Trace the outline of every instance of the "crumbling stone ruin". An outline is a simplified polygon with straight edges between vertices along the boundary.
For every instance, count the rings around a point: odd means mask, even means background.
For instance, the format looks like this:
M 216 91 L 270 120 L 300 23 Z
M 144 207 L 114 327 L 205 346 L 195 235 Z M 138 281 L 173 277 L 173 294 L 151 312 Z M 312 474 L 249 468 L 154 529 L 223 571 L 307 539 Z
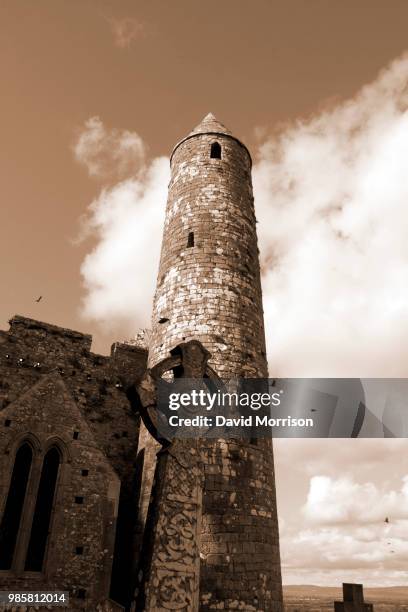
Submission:
M 70 590 L 73 609 L 93 609 L 110 595 L 122 603 L 131 596 L 133 548 L 132 539 L 137 526 L 137 441 L 140 419 L 133 411 L 126 394 L 126 389 L 140 380 L 146 368 L 147 353 L 128 345 L 114 343 L 110 357 L 90 353 L 91 336 L 17 316 L 10 321 L 10 330 L 0 334 L 0 590 Z
M 239 610 L 271 612 L 283 611 L 272 444 L 270 440 L 163 440 L 156 435 L 157 381 L 179 377 L 215 380 L 243 377 L 267 377 L 267 368 L 255 216 L 251 180 L 251 158 L 247 148 L 210 114 L 174 148 L 161 254 L 148 352 L 140 339 L 134 344 L 114 344 L 109 357 L 91 353 L 91 336 L 17 316 L 10 321 L 10 331 L 0 332 L 0 590 L 62 590 L 70 592 L 69 610 L 106 611 L 182 611 Z

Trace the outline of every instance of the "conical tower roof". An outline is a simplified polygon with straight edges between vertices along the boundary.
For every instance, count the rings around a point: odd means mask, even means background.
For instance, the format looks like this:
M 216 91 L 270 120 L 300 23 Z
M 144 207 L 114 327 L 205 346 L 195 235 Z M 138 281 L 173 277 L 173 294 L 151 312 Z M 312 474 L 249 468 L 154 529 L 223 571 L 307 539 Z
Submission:
M 185 137 L 177 143 L 173 149 L 170 159 L 170 163 L 175 152 L 181 144 L 190 139 L 201 134 L 221 134 L 233 139 L 235 141 L 246 150 L 250 160 L 250 164 L 252 165 L 252 161 L 251 156 L 247 148 L 238 138 L 233 135 L 231 131 L 220 122 L 216 118 L 212 113 L 208 113 L 196 127 Z
M 212 133 L 210 132 L 226 134 L 232 136 L 232 132 L 228 129 L 220 122 L 216 118 L 212 113 L 208 113 L 198 125 L 190 132 L 189 136 L 196 134 L 205 133 Z

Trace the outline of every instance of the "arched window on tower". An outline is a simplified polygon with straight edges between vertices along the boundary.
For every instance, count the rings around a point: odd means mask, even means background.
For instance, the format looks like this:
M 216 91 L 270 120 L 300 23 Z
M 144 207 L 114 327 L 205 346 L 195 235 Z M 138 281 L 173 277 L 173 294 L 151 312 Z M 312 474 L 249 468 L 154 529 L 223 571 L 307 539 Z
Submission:
M 215 142 L 211 144 L 211 148 L 210 157 L 214 159 L 221 159 L 221 145 L 217 142 Z
M 194 247 L 195 242 L 194 241 L 194 232 L 189 232 L 188 237 L 187 244 L 187 248 L 191 248 Z
M 26 442 L 21 445 L 16 454 L 15 460 L 10 482 L 9 489 L 0 528 L 0 570 L 11 570 L 21 520 L 33 456 L 31 446 Z
M 25 571 L 42 571 L 49 532 L 57 481 L 59 468 L 61 459 L 60 452 L 55 446 L 49 449 L 44 458 L 36 503 L 27 553 L 25 565 Z

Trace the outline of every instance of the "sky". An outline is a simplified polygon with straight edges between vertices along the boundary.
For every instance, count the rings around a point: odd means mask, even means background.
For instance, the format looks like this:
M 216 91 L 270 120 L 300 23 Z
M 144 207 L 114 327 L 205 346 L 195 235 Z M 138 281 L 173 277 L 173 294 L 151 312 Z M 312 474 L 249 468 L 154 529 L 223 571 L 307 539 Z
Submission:
M 211 111 L 247 145 L 254 159 L 253 178 L 260 244 L 269 365 L 272 376 L 406 377 L 408 368 L 407 262 L 408 64 L 406 33 L 408 6 L 405 0 L 383 1 L 277 0 L 167 1 L 46 0 L 0 0 L 1 145 L 0 150 L 0 260 L 1 274 L 0 327 L 6 330 L 9 317 L 20 314 L 93 334 L 93 351 L 107 353 L 112 341 L 133 336 L 139 328 L 148 327 L 160 246 L 162 221 L 169 173 L 168 159 L 173 146 Z M 401 570 L 408 562 L 408 466 L 405 440 L 275 441 L 275 450 L 284 582 L 337 585 L 348 577 L 373 585 L 407 584 Z

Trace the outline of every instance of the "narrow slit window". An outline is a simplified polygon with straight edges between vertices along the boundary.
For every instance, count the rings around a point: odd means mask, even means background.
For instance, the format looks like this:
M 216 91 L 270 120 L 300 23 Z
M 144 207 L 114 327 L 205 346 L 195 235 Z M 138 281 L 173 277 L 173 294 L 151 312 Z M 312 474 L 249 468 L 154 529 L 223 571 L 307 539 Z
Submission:
M 217 142 L 215 142 L 211 144 L 211 148 L 210 157 L 214 159 L 221 159 L 221 145 Z
M 33 455 L 30 445 L 25 443 L 17 451 L 4 512 L 0 527 L 0 570 L 7 570 L 11 569 L 22 515 Z
M 27 554 L 24 570 L 38 572 L 42 571 L 49 532 L 56 487 L 60 461 L 60 454 L 57 448 L 53 447 L 47 453 L 44 458 L 37 497 Z
M 194 247 L 194 232 L 189 232 L 188 236 L 187 247 L 187 248 L 191 248 Z

